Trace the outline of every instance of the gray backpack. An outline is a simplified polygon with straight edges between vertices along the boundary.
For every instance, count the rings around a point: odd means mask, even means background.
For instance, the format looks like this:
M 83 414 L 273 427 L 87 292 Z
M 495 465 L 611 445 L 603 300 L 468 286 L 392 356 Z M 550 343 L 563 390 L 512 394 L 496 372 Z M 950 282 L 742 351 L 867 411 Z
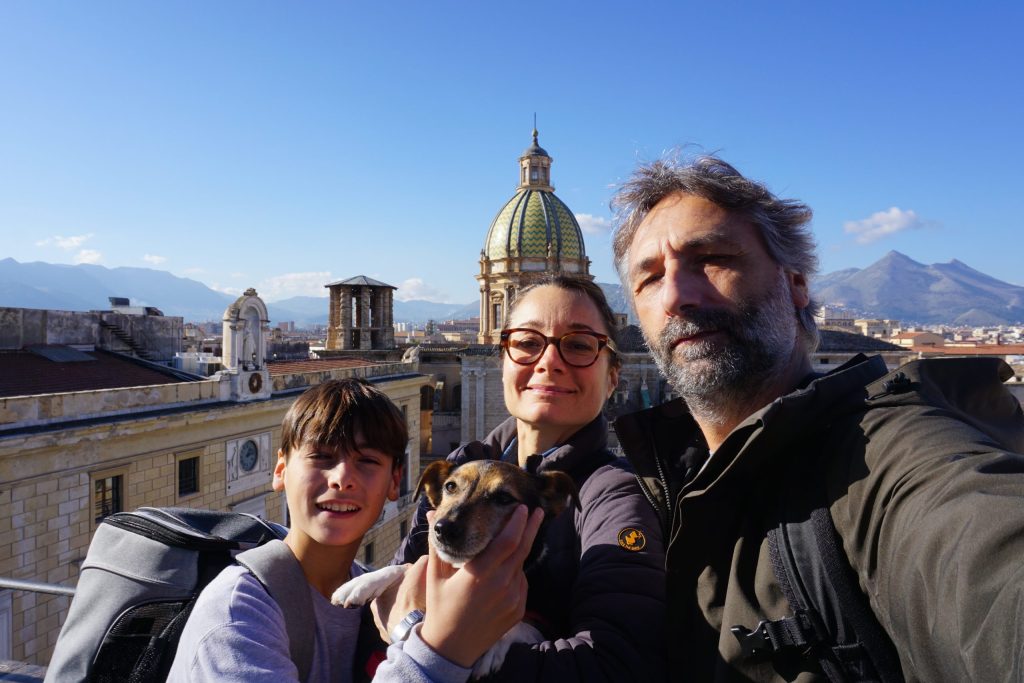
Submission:
M 312 599 L 300 565 L 282 541 L 287 529 L 248 514 L 177 508 L 142 508 L 134 512 L 114 513 L 99 524 L 83 564 L 74 597 L 46 673 L 45 682 L 164 682 L 176 652 L 178 641 L 198 594 L 223 568 L 236 561 L 248 568 L 260 581 L 284 612 L 292 659 L 303 681 L 311 668 L 314 632 Z

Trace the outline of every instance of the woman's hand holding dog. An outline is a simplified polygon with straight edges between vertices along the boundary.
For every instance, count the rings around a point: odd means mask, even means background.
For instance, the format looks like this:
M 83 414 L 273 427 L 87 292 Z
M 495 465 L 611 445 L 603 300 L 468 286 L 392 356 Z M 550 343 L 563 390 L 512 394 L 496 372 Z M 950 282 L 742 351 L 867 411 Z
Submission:
M 415 609 L 426 610 L 426 574 L 428 555 L 423 555 L 415 563 L 406 565 L 408 568 L 401 581 L 394 584 L 371 602 L 371 610 L 381 638 L 390 643 L 390 634 L 395 627 L 405 616 Z
M 439 559 L 431 542 L 426 576 L 426 615 L 420 633 L 422 640 L 439 654 L 453 662 L 468 668 L 506 632 L 522 619 L 525 612 L 527 584 L 522 568 L 544 516 L 543 509 L 537 508 L 529 517 L 526 506 L 520 505 L 513 513 L 501 533 L 494 538 L 483 552 L 458 569 Z M 416 582 L 403 582 L 398 603 L 415 604 L 415 600 L 400 595 Z

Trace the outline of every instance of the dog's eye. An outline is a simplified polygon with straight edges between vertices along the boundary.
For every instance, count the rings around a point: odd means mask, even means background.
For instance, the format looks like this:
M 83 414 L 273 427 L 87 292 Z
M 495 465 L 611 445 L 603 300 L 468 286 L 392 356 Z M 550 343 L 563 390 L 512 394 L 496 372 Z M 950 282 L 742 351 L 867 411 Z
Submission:
M 514 496 L 504 491 L 499 491 L 492 494 L 492 498 L 498 505 L 511 505 L 517 503 L 518 501 Z
M 456 492 L 457 488 L 456 482 L 449 481 L 444 484 L 444 488 L 446 492 L 451 493 Z

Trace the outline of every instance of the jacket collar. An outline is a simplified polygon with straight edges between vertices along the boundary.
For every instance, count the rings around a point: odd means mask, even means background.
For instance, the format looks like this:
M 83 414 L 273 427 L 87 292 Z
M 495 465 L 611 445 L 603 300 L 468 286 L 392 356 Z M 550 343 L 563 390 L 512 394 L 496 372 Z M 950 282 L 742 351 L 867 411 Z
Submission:
M 842 366 L 777 399 L 748 417 L 732 431 L 703 470 L 696 477 L 689 488 L 706 488 L 723 477 L 754 472 L 760 465 L 761 457 L 740 459 L 736 457 L 753 440 L 783 443 L 802 429 L 822 429 L 821 418 L 835 410 L 837 405 L 847 402 L 862 405 L 867 395 L 865 386 L 886 374 L 887 370 L 881 356 L 867 357 L 859 355 Z M 700 431 L 681 398 L 671 402 L 619 418 L 615 423 L 616 432 L 627 457 L 643 478 L 659 477 L 659 472 L 682 469 L 675 465 Z M 772 449 L 758 449 L 764 458 Z M 674 490 L 668 497 L 674 498 Z
M 566 443 L 558 445 L 555 449 L 542 458 L 538 453 L 529 457 L 537 464 L 529 463 L 527 467 L 542 472 L 550 469 L 566 472 L 575 477 L 577 472 L 592 470 L 599 453 L 607 451 L 608 424 L 603 414 L 599 414 L 596 418 L 573 434 Z M 516 436 L 517 430 L 516 418 L 510 417 L 499 425 L 481 442 L 472 442 L 461 447 L 449 456 L 449 460 L 459 463 L 480 459 L 500 459 L 502 454 Z

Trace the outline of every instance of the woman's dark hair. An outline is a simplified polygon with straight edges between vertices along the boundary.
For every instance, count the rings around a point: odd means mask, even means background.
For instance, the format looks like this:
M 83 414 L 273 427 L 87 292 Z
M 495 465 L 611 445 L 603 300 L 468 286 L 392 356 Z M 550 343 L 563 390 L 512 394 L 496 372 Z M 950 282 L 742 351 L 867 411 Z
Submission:
M 408 440 L 408 431 L 405 419 L 401 412 L 382 391 L 364 380 L 355 378 L 328 380 L 305 391 L 290 407 L 282 422 L 281 448 L 287 459 L 291 452 L 308 443 L 329 448 L 339 448 L 349 451 L 357 451 L 356 434 L 361 434 L 361 443 L 393 457 L 393 468 L 402 467 Z

